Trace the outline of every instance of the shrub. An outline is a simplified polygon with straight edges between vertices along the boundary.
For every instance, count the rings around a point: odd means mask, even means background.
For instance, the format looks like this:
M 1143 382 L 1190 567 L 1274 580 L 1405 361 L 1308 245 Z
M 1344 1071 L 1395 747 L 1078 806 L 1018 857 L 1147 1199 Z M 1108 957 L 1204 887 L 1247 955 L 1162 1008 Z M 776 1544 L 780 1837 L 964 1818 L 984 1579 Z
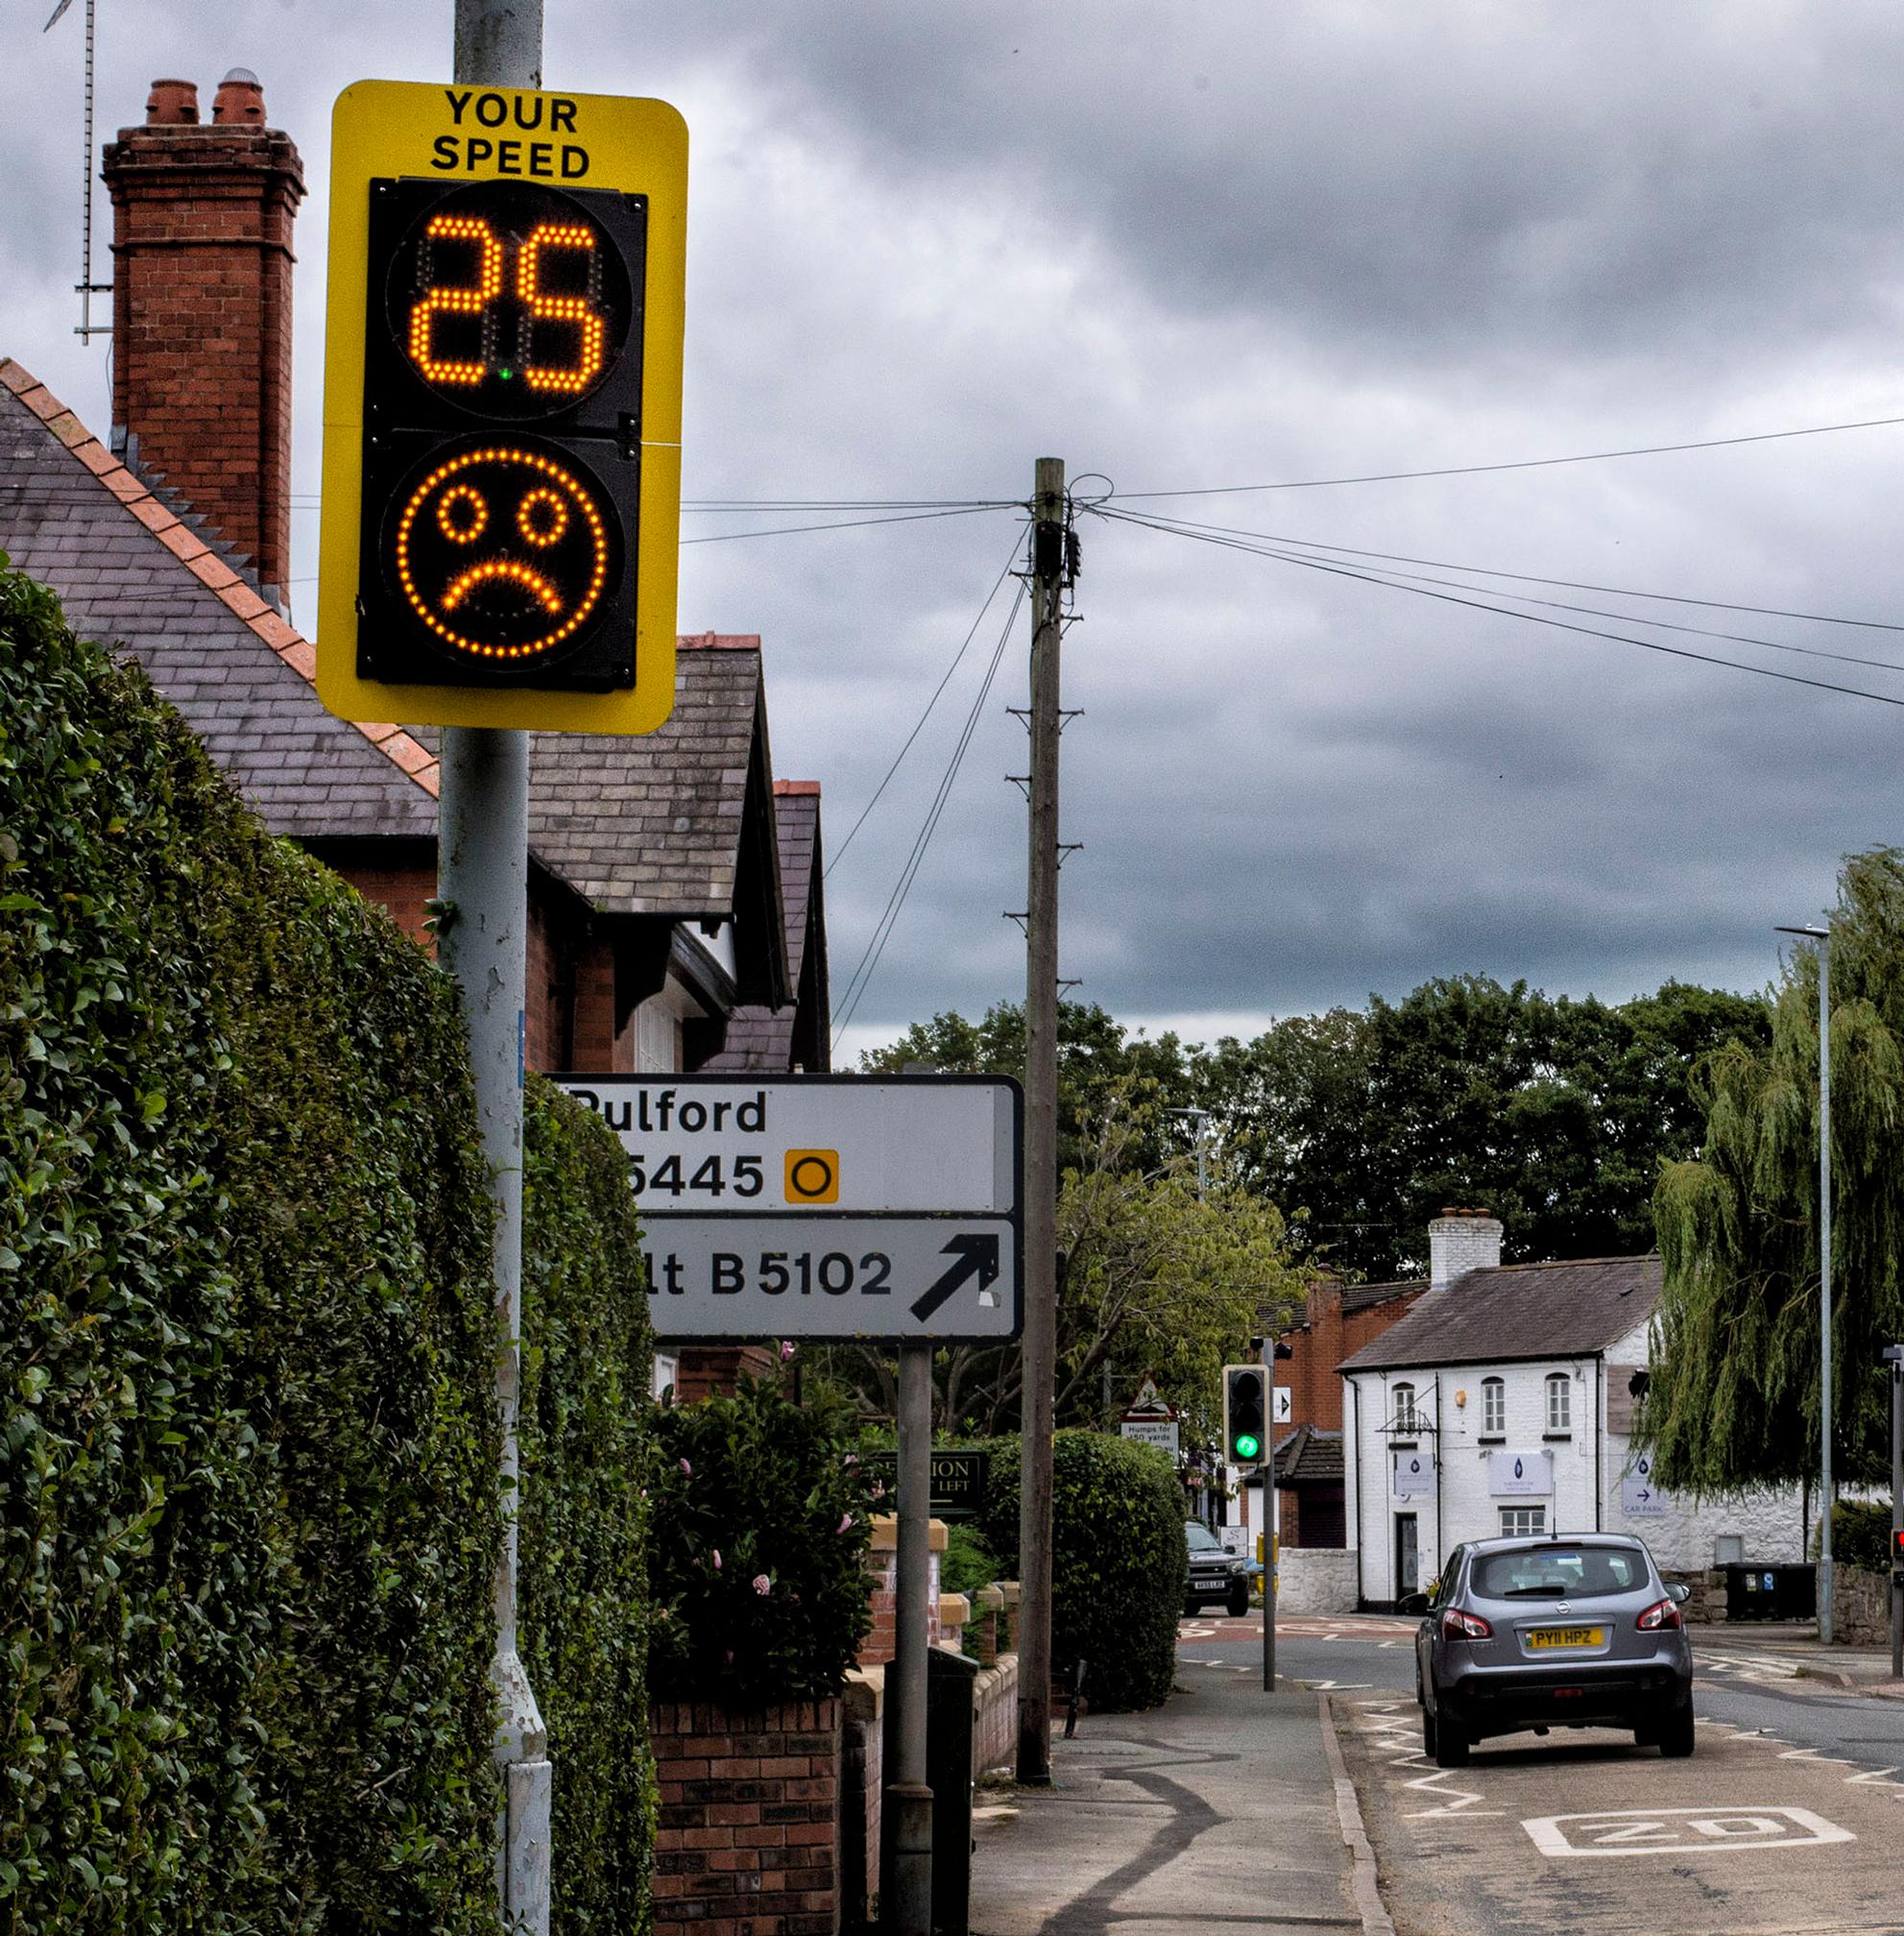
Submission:
M 637 1221 L 622 1150 L 601 1120 L 538 1076 L 527 1085 L 525 1129 L 519 1620 L 521 1653 L 547 1729 L 554 1768 L 551 1888 L 562 1936 L 630 1931 L 646 1926 L 648 1873 L 655 1822 L 655 1780 L 647 1735 L 645 1512 L 641 1484 L 649 1420 L 652 1346 Z
M 998 1560 L 979 1533 L 966 1523 L 948 1526 L 948 1545 L 941 1561 L 940 1583 L 942 1591 L 969 1596 L 1001 1577 Z
M 499 1536 L 487 1189 L 453 991 L 412 944 L 326 870 L 263 833 L 140 676 L 73 638 L 48 593 L 0 572 L 0 1327 L 7 1366 L 0 1444 L 0 1622 L 11 1781 L 0 1808 L 0 1919 L 11 1931 L 480 1930 L 493 1927 L 490 1582 Z
M 1834 1507 L 1832 1517 L 1833 1549 L 1835 1561 L 1887 1574 L 1891 1571 L 1892 1509 L 1889 1501 L 1840 1500 Z M 1815 1537 L 1813 1544 L 1815 1556 L 1820 1543 Z
M 1052 1658 L 1054 1678 L 1067 1679 L 1078 1658 L 1086 1662 L 1085 1687 L 1094 1708 L 1141 1709 L 1161 1704 L 1173 1686 L 1178 1626 L 1188 1579 L 1183 1495 L 1169 1458 L 1161 1451 L 1091 1431 L 1067 1428 L 1053 1439 Z M 1020 1440 L 1006 1438 L 986 1442 L 991 1458 L 986 1507 L 978 1531 L 1009 1569 L 1017 1570 L 1019 1550 Z
M 863 1561 L 870 1543 L 873 1483 L 852 1450 L 856 1428 L 844 1408 L 830 1400 L 795 1408 L 770 1380 L 743 1381 L 737 1395 L 657 1410 L 649 1508 L 651 1586 L 656 1616 L 650 1641 L 650 1685 L 657 1699 L 715 1701 L 739 1709 L 837 1693 L 871 1624 L 870 1583 Z

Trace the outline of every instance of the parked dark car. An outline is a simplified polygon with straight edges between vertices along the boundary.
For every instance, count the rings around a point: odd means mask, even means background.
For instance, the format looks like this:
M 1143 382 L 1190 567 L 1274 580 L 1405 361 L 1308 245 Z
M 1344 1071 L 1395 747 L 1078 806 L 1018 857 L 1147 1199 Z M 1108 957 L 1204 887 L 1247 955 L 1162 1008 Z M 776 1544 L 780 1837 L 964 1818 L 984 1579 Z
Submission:
M 1249 1609 L 1248 1565 L 1244 1558 L 1227 1552 L 1208 1527 L 1198 1520 L 1186 1520 L 1186 1536 L 1189 1552 L 1189 1573 L 1185 1604 L 1186 1612 L 1194 1615 L 1207 1601 L 1221 1601 L 1230 1614 L 1241 1616 Z
M 1398 1610 L 1425 1613 L 1416 1637 L 1417 1697 L 1423 1711 L 1423 1752 L 1443 1768 L 1465 1765 L 1472 1743 L 1529 1729 L 1543 1734 L 1554 1727 L 1631 1729 L 1640 1747 L 1656 1746 L 1669 1757 L 1694 1753 L 1693 1659 L 1680 1609 L 1687 1589 L 1665 1585 L 1643 1540 L 1614 1535 L 1484 1539 L 1454 1550 L 1429 1596 L 1408 1595 Z

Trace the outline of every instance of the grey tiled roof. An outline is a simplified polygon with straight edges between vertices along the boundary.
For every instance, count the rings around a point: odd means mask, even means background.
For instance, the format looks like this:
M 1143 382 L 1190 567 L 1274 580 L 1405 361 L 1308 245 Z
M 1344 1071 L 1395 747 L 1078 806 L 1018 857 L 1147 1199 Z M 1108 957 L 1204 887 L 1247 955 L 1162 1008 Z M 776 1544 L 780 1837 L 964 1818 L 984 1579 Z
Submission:
M 787 953 L 786 980 L 790 1000 L 777 1009 L 748 1004 L 735 1009 L 729 1020 L 724 1049 L 705 1065 L 709 1071 L 723 1073 L 787 1073 L 793 1066 L 799 991 L 819 889 L 820 794 L 817 787 L 799 784 L 799 790 L 777 786 L 774 801 Z M 825 936 L 816 934 L 817 966 L 825 967 Z M 826 998 L 824 978 L 817 980 L 813 994 L 823 1008 Z M 828 1019 L 822 1014 L 819 1024 L 823 1041 Z
M 1287 1486 L 1341 1481 L 1345 1475 L 1341 1431 L 1326 1431 L 1305 1423 L 1274 1447 L 1274 1460 L 1278 1484 Z
M 1346 1316 L 1425 1290 L 1428 1286 L 1425 1278 L 1377 1283 L 1366 1283 L 1346 1288 L 1342 1295 L 1341 1312 Z
M 1383 1335 L 1341 1362 L 1340 1370 L 1349 1371 L 1595 1355 L 1651 1317 L 1662 1291 L 1662 1265 L 1656 1254 L 1637 1257 L 1506 1266 L 1471 1270 L 1440 1291 L 1431 1291 Z
M 314 690 L 314 650 L 216 555 L 217 534 L 200 530 L 116 460 L 18 364 L 0 363 L 0 550 L 60 595 L 74 628 L 137 660 L 272 831 L 313 842 L 436 835 L 436 734 L 341 721 L 325 711 Z M 721 919 L 735 912 L 751 777 L 760 815 L 772 789 L 759 638 L 708 635 L 680 641 L 675 714 L 659 733 L 643 738 L 537 734 L 532 755 L 531 847 L 539 860 L 604 913 Z M 748 897 L 781 924 L 771 842 L 759 839 L 765 855 Z
M 7 386 L 0 386 L 0 544 L 15 565 L 58 593 L 73 628 L 136 659 L 274 833 L 306 835 L 434 834 L 435 799 L 359 729 L 325 713 L 307 680 L 234 606 L 267 609 L 223 566 L 212 573 L 234 588 L 229 599 L 189 567 L 67 443 Z M 166 528 L 176 534 L 185 527 L 167 512 Z M 271 624 L 287 639 L 296 638 L 274 615 Z

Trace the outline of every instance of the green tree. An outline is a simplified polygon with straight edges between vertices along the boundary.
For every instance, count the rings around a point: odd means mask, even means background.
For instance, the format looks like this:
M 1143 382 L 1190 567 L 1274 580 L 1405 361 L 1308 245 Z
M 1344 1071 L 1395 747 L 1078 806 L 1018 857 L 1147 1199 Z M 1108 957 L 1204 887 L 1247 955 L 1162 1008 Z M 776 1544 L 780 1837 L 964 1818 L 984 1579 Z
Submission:
M 1818 954 L 1796 951 L 1767 996 L 1769 1042 L 1729 1047 L 1711 1058 L 1699 1084 L 1704 1142 L 1699 1156 L 1668 1167 L 1653 1197 L 1666 1287 L 1641 1429 L 1663 1484 L 1703 1492 L 1816 1476 L 1819 1468 L 1820 1286 Z M 1904 1210 L 1904 853 L 1882 848 L 1846 861 L 1831 928 L 1832 1200 L 1835 1474 L 1846 1479 L 1881 1479 L 1888 1466 L 1888 1395 L 1878 1353 L 1904 1326 L 1898 1265 Z

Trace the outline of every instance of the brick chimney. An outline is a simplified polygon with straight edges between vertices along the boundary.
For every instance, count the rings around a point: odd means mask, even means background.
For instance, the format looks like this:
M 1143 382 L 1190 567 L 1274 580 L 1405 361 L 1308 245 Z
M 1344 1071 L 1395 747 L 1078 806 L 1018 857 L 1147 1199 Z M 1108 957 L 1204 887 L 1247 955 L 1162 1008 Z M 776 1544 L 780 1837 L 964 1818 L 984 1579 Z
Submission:
M 162 475 L 168 488 L 252 562 L 268 595 L 279 599 L 289 572 L 289 451 L 291 418 L 292 229 L 304 185 L 299 152 L 286 134 L 266 127 L 261 84 L 250 71 L 236 67 L 220 83 L 209 126 L 201 123 L 196 85 L 162 79 L 153 84 L 144 126 L 124 129 L 105 149 L 104 177 L 114 207 L 113 446 L 127 460 Z
M 1431 1290 L 1440 1290 L 1472 1270 L 1500 1266 L 1504 1225 L 1484 1208 L 1476 1210 L 1444 1208 L 1440 1216 L 1430 1222 Z

